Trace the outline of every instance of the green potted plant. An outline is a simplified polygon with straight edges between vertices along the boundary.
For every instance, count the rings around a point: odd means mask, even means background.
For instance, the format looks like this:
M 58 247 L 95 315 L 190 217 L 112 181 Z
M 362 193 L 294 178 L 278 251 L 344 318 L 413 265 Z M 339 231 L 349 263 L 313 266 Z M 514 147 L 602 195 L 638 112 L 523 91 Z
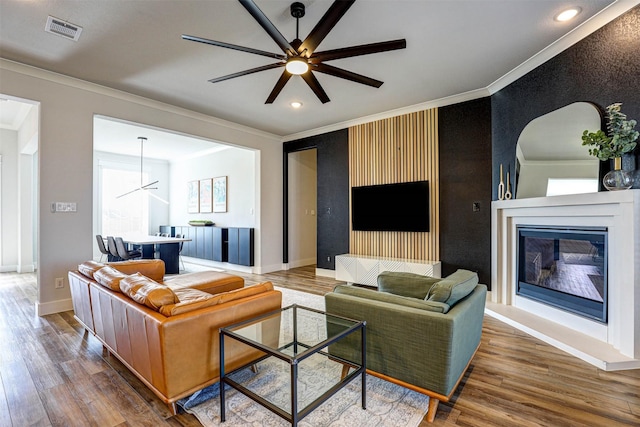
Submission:
M 606 107 L 607 127 L 609 137 L 602 129 L 595 132 L 584 130 L 582 137 L 582 146 L 590 146 L 589 150 L 589 154 L 595 156 L 602 161 L 614 159 L 614 170 L 607 173 L 603 179 L 603 185 L 609 190 L 618 190 L 631 188 L 633 182 L 629 173 L 622 170 L 621 163 L 621 156 L 634 150 L 637 144 L 636 141 L 640 133 L 634 129 L 637 123 L 636 120 L 627 120 L 627 116 L 621 112 L 621 103 L 615 103 Z

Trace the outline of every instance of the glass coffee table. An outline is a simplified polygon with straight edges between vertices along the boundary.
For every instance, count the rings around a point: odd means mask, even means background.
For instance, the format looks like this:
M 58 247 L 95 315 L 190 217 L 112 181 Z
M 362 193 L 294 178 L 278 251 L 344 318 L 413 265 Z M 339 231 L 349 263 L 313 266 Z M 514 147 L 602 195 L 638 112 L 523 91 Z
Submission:
M 227 384 L 291 423 L 293 427 L 312 411 L 353 380 L 361 375 L 361 407 L 366 410 L 366 322 L 349 319 L 294 304 L 276 311 L 220 329 L 220 399 L 221 421 L 225 422 L 225 384 Z M 264 355 L 259 359 L 225 374 L 225 340 L 234 340 L 261 351 Z M 353 361 L 330 355 L 331 345 L 341 340 L 348 340 L 355 348 Z M 258 369 L 265 370 L 262 382 L 247 380 L 246 368 L 257 363 Z

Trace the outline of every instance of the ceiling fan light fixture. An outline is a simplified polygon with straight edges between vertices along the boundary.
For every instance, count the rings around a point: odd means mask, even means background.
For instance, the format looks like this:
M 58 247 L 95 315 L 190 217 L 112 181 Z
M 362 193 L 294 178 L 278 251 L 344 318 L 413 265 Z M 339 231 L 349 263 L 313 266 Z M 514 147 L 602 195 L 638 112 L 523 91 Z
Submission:
M 302 107 L 302 102 L 298 101 L 294 101 L 290 103 L 290 106 L 295 109 L 298 109 Z
M 305 73 L 309 70 L 309 66 L 307 62 L 301 58 L 295 57 L 288 60 L 285 67 L 288 72 L 294 75 L 300 75 Z
M 571 20 L 581 12 L 581 8 L 579 7 L 574 7 L 565 10 L 561 12 L 554 17 L 554 21 L 555 20 L 559 22 L 565 22 Z

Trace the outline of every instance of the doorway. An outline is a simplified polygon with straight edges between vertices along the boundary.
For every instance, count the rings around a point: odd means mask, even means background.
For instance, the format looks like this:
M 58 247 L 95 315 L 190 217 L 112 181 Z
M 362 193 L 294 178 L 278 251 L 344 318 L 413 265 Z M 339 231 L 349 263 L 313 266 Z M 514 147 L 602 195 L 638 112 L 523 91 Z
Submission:
M 317 261 L 317 148 L 288 153 L 288 232 L 289 268 L 293 268 L 310 265 L 315 265 Z
M 38 159 L 39 133 L 39 106 L 37 102 L 0 94 L 0 243 L 0 272 L 33 273 L 37 267 L 38 241 Z

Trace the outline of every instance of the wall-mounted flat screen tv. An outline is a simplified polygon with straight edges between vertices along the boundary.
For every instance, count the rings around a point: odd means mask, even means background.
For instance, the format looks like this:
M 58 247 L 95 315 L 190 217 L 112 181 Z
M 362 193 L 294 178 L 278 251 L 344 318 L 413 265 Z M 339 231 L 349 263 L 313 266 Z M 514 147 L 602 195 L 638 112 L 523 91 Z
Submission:
M 351 199 L 352 211 L 352 229 L 359 231 L 396 231 L 429 232 L 429 186 L 428 181 L 411 182 L 357 187 L 352 187 Z

